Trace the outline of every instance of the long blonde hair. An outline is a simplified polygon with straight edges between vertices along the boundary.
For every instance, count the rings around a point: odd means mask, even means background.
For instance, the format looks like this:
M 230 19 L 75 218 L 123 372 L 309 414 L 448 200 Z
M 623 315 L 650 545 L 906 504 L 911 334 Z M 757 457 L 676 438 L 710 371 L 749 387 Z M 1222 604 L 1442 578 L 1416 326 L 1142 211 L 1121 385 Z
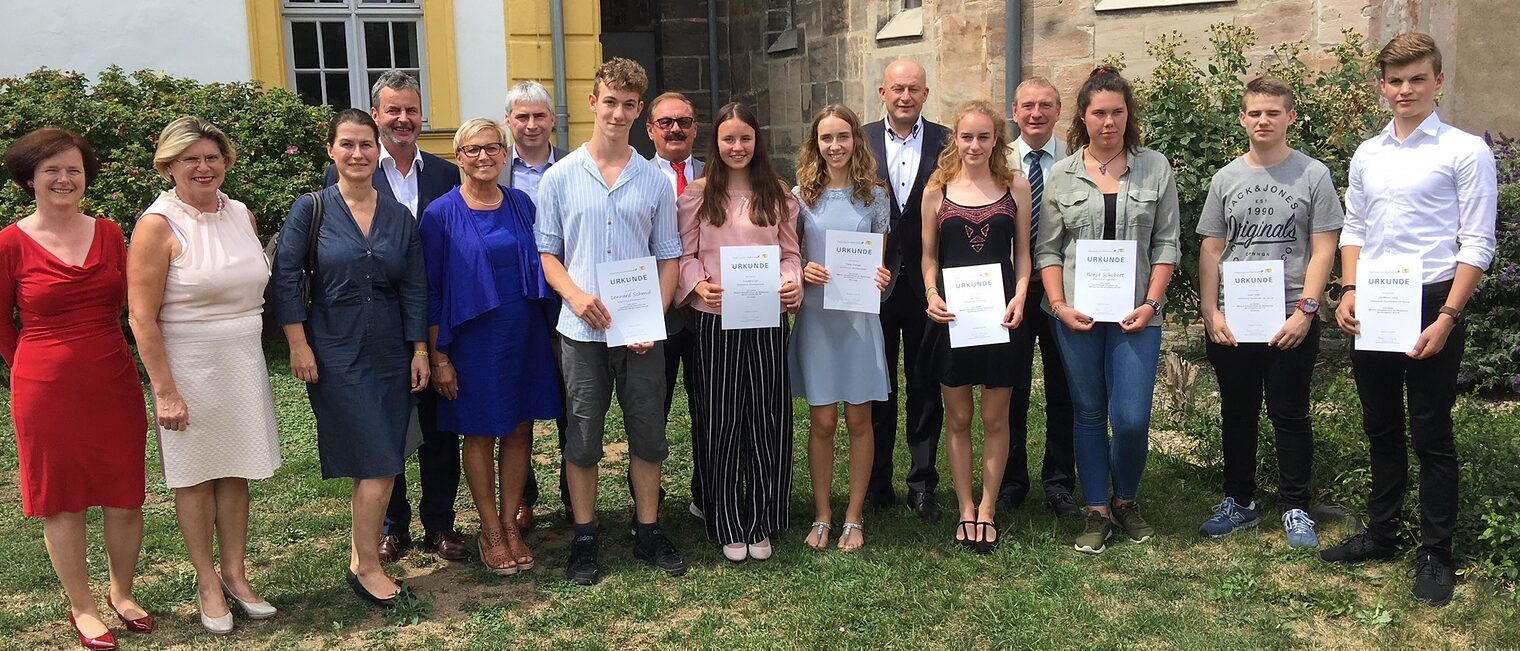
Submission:
M 992 123 L 994 140 L 989 157 L 989 166 L 994 181 L 999 188 L 1006 191 L 1010 189 L 1019 173 L 1010 168 L 1006 156 L 1010 142 L 1007 126 L 1000 112 L 991 103 L 981 100 L 972 100 L 960 106 L 951 125 L 951 141 L 941 152 L 936 170 L 927 182 L 926 190 L 939 190 L 960 174 L 964 166 L 964 161 L 955 143 L 960 123 L 969 114 L 978 113 L 988 117 Z
M 876 175 L 876 162 L 868 144 L 858 117 L 852 110 L 841 104 L 831 104 L 820 110 L 807 129 L 806 141 L 799 151 L 797 170 L 797 180 L 802 201 L 809 206 L 815 206 L 829 180 L 829 173 L 819 149 L 818 139 L 820 122 L 827 117 L 837 117 L 850 127 L 853 150 L 847 166 L 852 188 L 852 198 L 865 207 L 874 204 L 874 188 L 886 186 Z

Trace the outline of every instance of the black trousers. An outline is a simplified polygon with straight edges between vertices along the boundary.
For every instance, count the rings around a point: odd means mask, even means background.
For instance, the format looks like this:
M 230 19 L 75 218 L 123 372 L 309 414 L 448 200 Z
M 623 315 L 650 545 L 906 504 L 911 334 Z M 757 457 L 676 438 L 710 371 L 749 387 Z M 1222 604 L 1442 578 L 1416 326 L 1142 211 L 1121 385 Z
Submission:
M 1407 493 L 1408 451 L 1405 434 L 1406 396 L 1409 440 L 1420 463 L 1419 484 L 1421 551 L 1435 553 L 1450 560 L 1458 506 L 1458 462 L 1455 450 L 1451 412 L 1455 402 L 1456 380 L 1465 345 L 1465 326 L 1459 323 L 1452 331 L 1443 349 L 1432 357 L 1416 361 L 1401 353 L 1353 351 L 1351 358 L 1354 375 L 1363 410 L 1364 429 L 1369 441 L 1372 478 L 1368 508 L 1369 530 L 1388 543 L 1395 540 Z M 1423 303 L 1422 327 L 1428 327 L 1438 316 L 1451 285 L 1447 282 L 1426 286 Z
M 419 393 L 418 414 L 424 440 L 417 452 L 421 489 L 418 512 L 426 533 L 445 533 L 453 530 L 456 514 L 454 506 L 458 494 L 461 472 L 459 436 L 453 433 L 439 431 L 437 425 L 437 394 L 429 389 Z M 412 513 L 408 497 L 408 484 L 405 473 L 396 476 L 387 510 L 383 530 L 386 535 L 408 536 Z
M 1018 358 L 1009 411 L 1010 429 L 1010 449 L 999 495 L 1020 504 L 1030 491 L 1027 442 L 1029 438 L 1028 413 L 1031 401 L 1034 350 L 1038 342 L 1041 355 L 1045 401 L 1045 445 L 1041 469 L 1041 479 L 1047 501 L 1059 495 L 1072 495 L 1075 488 L 1075 464 L 1073 442 L 1073 408 L 1064 366 L 1049 321 L 1040 305 L 1045 295 L 1042 283 L 1032 279 L 1026 298 L 1022 321 L 1019 327 L 1024 336 L 1013 336 Z
M 880 317 L 884 338 L 889 386 L 887 401 L 871 403 L 875 445 L 873 463 L 867 494 L 879 500 L 892 494 L 894 448 L 897 436 L 899 387 L 898 378 L 899 346 L 902 350 L 903 370 L 906 382 L 906 440 L 912 461 L 905 481 L 909 492 L 934 492 L 939 480 L 936 458 L 943 421 L 943 405 L 939 385 L 918 368 L 921 345 L 929 322 L 925 311 L 927 306 L 921 295 L 914 296 L 911 283 L 899 282 L 887 300 L 882 303 Z M 896 273 L 920 273 L 905 265 Z
M 1313 435 L 1310 417 L 1310 382 L 1319 348 L 1321 325 L 1317 318 L 1312 321 L 1308 335 L 1297 347 L 1284 350 L 1271 347 L 1264 343 L 1242 343 L 1233 348 L 1206 340 L 1206 354 L 1217 375 L 1220 396 L 1224 466 L 1223 494 L 1242 505 L 1249 505 L 1255 498 L 1260 413 L 1264 397 L 1269 418 L 1274 428 L 1279 471 L 1278 508 L 1308 510 L 1313 451 Z
M 687 408 L 691 429 L 692 446 L 694 450 L 698 440 L 702 438 L 702 428 L 695 416 L 691 398 L 691 388 L 696 385 L 694 370 L 695 333 L 691 323 L 670 335 L 665 343 L 666 377 L 666 394 L 664 409 L 668 424 L 678 377 L 683 378 L 683 386 L 687 388 Z M 690 484 L 690 490 L 694 500 L 700 491 L 697 475 L 694 471 Z M 661 500 L 666 492 L 661 488 Z M 680 371 L 684 366 L 684 374 Z

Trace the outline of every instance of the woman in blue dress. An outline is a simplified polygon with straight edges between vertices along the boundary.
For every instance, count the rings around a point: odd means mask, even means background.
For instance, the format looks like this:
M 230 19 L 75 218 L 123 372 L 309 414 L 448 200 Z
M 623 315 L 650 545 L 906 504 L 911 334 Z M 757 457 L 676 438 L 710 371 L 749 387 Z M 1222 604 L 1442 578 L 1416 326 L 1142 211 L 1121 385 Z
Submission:
M 376 543 L 395 476 L 403 471 L 405 441 L 413 400 L 409 394 L 425 389 L 430 379 L 426 343 L 426 283 L 421 245 L 408 208 L 380 194 L 371 184 L 379 159 L 379 130 L 372 118 L 363 111 L 347 109 L 334 116 L 329 129 L 329 154 L 338 172 L 338 183 L 319 192 L 322 215 L 317 228 L 315 265 L 310 282 L 310 306 L 302 296 L 300 286 L 308 252 L 308 236 L 316 206 L 309 195 L 298 199 L 282 227 L 274 260 L 275 314 L 289 343 L 291 372 L 306 383 L 316 423 L 323 478 L 353 477 L 351 554 L 346 580 L 357 595 L 381 607 L 393 607 L 402 588 L 382 571 Z
M 529 465 L 533 420 L 558 418 L 563 407 L 550 336 L 549 310 L 558 310 L 543 275 L 534 238 L 535 206 L 525 193 L 496 184 L 507 155 L 504 129 L 489 119 L 471 119 L 456 130 L 454 144 L 463 184 L 430 204 L 419 223 L 428 276 L 428 318 L 434 388 L 444 400 L 438 406 L 439 428 L 464 435 L 463 459 L 465 475 L 481 521 L 479 548 L 483 563 L 495 573 L 507 575 L 533 568 L 534 558 L 515 522 Z
M 849 437 L 849 500 L 837 547 L 850 552 L 864 545 L 863 524 L 864 499 L 874 452 L 870 402 L 889 398 L 883 337 L 878 314 L 825 309 L 823 293 L 830 276 L 827 266 L 826 235 L 829 230 L 885 234 L 890 220 L 885 186 L 875 175 L 876 165 L 857 116 L 849 108 L 836 104 L 823 108 L 812 121 L 798 164 L 798 185 L 793 191 L 800 204 L 798 227 L 802 240 L 804 297 L 789 344 L 789 374 L 794 396 L 804 398 L 810 406 L 809 465 L 815 504 L 815 518 L 805 542 L 816 550 L 826 548 L 832 523 L 830 498 L 839 402 L 843 404 Z M 877 267 L 877 289 L 884 289 L 890 277 L 887 268 Z

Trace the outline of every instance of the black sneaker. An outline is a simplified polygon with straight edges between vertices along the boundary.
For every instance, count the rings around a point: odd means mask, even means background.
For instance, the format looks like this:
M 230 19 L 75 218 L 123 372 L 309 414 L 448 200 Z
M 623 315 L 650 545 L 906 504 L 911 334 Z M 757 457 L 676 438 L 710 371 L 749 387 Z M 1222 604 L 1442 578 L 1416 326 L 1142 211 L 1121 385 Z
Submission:
M 598 561 L 598 538 L 594 535 L 588 535 L 582 534 L 572 539 L 565 572 L 566 577 L 573 582 L 580 585 L 593 585 L 600 579 Z
M 652 526 L 641 536 L 636 537 L 633 552 L 634 557 L 660 569 L 670 576 L 680 576 L 685 574 L 689 567 L 688 563 L 675 548 L 659 526 Z
M 1397 547 L 1378 540 L 1369 529 L 1346 540 L 1340 544 L 1323 550 L 1319 552 L 1320 560 L 1330 563 L 1358 563 L 1370 560 L 1389 560 L 1397 555 Z
M 1059 518 L 1079 518 L 1082 514 L 1081 508 L 1075 503 L 1071 493 L 1058 493 L 1048 499 L 1048 503 L 1055 516 Z
M 1455 577 L 1454 567 L 1436 554 L 1429 552 L 1422 552 L 1417 559 L 1412 590 L 1412 595 L 1416 600 L 1431 606 L 1439 607 L 1449 602 L 1453 594 Z

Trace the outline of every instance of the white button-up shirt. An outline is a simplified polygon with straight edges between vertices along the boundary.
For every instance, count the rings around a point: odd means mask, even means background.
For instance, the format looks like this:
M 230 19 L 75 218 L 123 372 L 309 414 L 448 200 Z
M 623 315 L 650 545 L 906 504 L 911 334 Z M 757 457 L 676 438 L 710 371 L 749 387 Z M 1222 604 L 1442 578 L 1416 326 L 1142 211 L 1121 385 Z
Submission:
M 1350 164 L 1345 219 L 1339 245 L 1362 247 L 1360 257 L 1368 259 L 1394 255 L 1417 255 L 1423 262 L 1423 284 L 1430 284 L 1453 279 L 1458 262 L 1486 270 L 1492 260 L 1496 248 L 1497 176 L 1494 155 L 1483 139 L 1443 123 L 1434 112 L 1403 140 L 1397 139 L 1393 123 L 1358 147 Z
M 403 175 L 397 168 L 395 159 L 386 147 L 381 146 L 379 165 L 388 180 L 397 201 L 408 208 L 414 218 L 418 217 L 417 212 L 419 197 L 418 181 L 423 164 L 423 160 L 420 148 L 415 149 L 411 168 L 408 174 Z
M 657 154 L 652 160 L 669 182 L 674 195 L 677 184 L 676 173 L 670 162 Z M 690 155 L 685 160 L 684 175 L 688 183 L 695 180 L 695 172 L 694 157 Z
M 889 119 L 885 124 L 885 143 L 884 152 L 887 159 L 887 169 L 894 196 L 900 212 L 904 211 L 919 169 L 923 146 L 924 122 L 921 115 L 906 138 L 900 138 L 892 128 Z
M 1044 146 L 1039 149 L 1047 154 L 1040 158 L 1041 165 L 1042 179 L 1049 184 L 1051 168 L 1057 161 L 1065 157 L 1064 146 L 1060 139 L 1052 135 Z M 1010 150 L 1009 162 L 1011 167 L 1016 167 L 1028 175 L 1027 162 L 1026 157 L 1033 149 L 1020 137 L 1015 139 L 1015 144 Z

